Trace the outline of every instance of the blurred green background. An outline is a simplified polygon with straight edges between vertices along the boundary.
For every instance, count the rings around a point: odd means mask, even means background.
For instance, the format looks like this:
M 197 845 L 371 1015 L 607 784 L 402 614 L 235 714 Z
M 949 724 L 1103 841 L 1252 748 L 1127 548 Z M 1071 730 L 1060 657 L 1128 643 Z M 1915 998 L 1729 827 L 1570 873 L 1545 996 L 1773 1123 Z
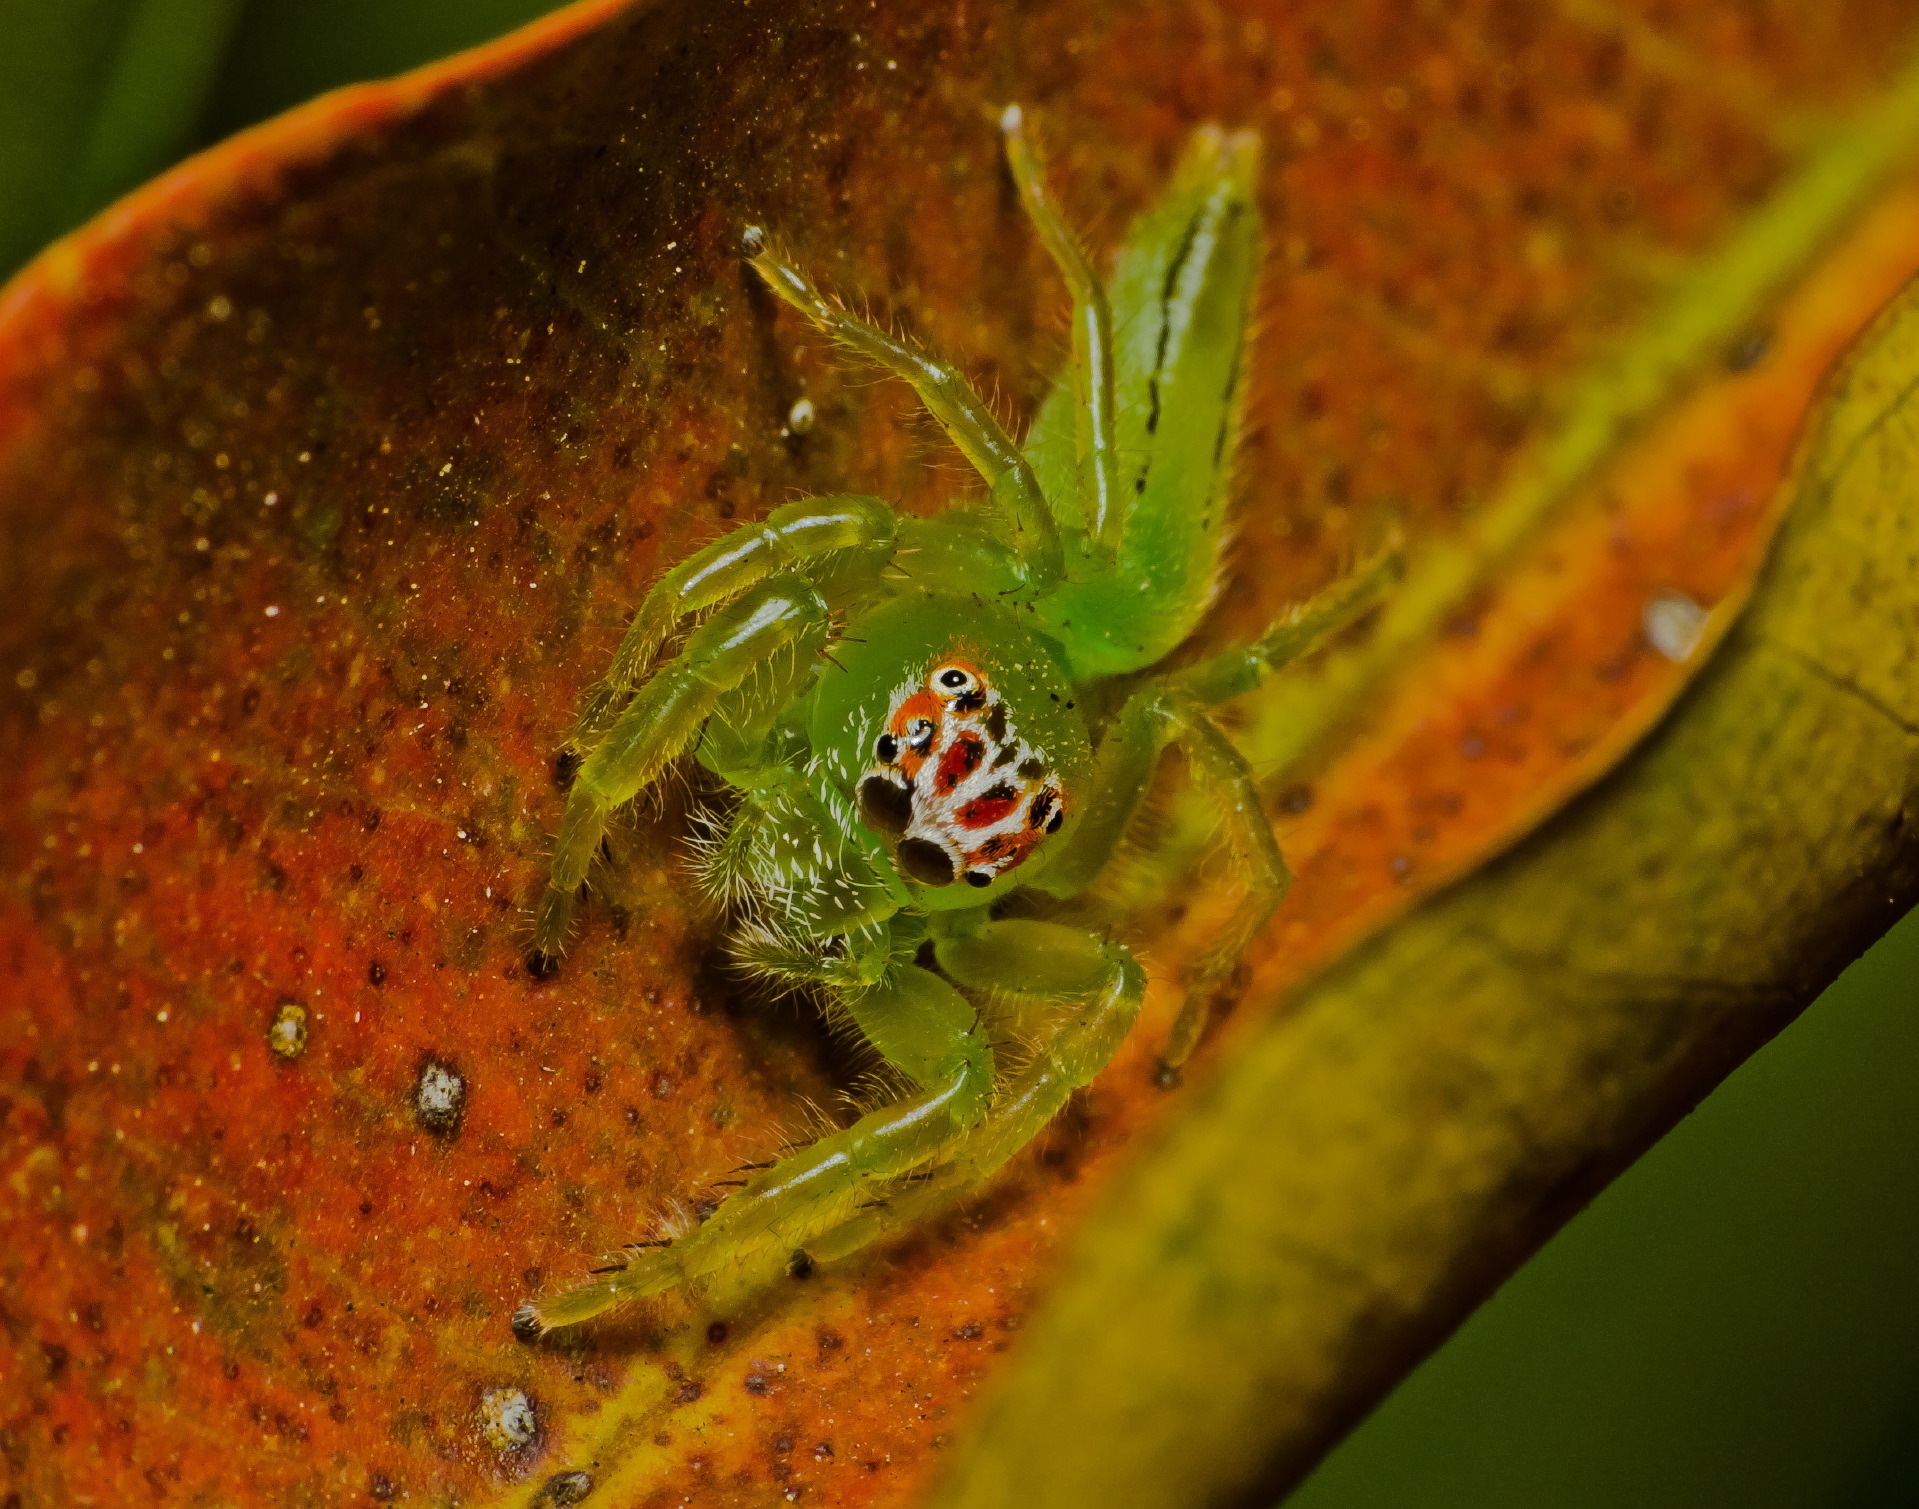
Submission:
M 1919 1504 L 1919 1095 L 1919 913 L 1915 913 L 1547 1247 L 1357 1431 L 1289 1501 L 1289 1509 L 1742 1506 L 1746 1509 L 1885 1509 Z M 341 83 L 380 77 L 491 37 L 553 7 L 531 0 L 0 0 L 0 276 L 51 239 L 187 152 Z

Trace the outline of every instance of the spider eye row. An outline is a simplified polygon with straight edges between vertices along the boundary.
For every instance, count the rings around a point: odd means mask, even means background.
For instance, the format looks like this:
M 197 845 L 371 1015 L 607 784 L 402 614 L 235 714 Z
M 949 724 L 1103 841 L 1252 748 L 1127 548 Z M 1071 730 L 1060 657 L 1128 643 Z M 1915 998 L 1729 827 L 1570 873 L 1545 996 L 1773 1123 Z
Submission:
M 908 723 L 904 731 L 904 741 L 907 748 L 923 755 L 930 747 L 935 730 L 933 722 L 924 718 L 915 718 Z M 900 753 L 900 739 L 890 733 L 882 733 L 875 739 L 874 754 L 879 762 L 890 765 L 898 760 Z

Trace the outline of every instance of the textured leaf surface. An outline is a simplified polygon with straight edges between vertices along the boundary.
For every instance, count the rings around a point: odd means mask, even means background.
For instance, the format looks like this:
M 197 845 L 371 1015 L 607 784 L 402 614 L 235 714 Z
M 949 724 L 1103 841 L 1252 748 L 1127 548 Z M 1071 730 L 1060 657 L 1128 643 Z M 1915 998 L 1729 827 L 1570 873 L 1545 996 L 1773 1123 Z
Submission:
M 801 491 L 862 488 L 933 510 L 964 481 L 895 390 L 848 369 L 748 283 L 734 249 L 745 220 L 776 226 L 802 263 L 954 353 L 1015 413 L 1029 413 L 1063 349 L 1062 298 L 999 170 L 988 107 L 1019 97 L 1039 112 L 1064 198 L 1101 245 L 1152 195 L 1191 125 L 1210 117 L 1264 131 L 1273 256 L 1255 365 L 1241 544 L 1208 642 L 1242 634 L 1336 571 L 1384 504 L 1432 551 L 1564 436 L 1587 373 L 1666 330 L 1658 311 L 1807 172 L 1826 127 L 1902 94 L 1889 69 L 1911 26 L 1901 7 L 1861 2 L 1818 12 L 1697 9 L 1655 27 L 1625 11 L 1162 5 L 880 11 L 678 4 L 580 10 L 448 69 L 324 103 L 190 165 L 46 256 L 0 299 L 0 582 L 4 588 L 0 934 L 0 1280 L 11 1390 L 0 1415 L 6 1470 L 38 1499 L 529 1503 L 557 1473 L 587 1473 L 605 1503 L 910 1502 L 924 1490 L 1127 1144 L 1194 1098 L 1154 1091 L 1144 1070 L 1167 1000 L 1084 1104 L 982 1202 L 919 1237 L 720 1318 L 649 1312 L 534 1350 L 509 1337 L 511 1309 L 771 1147 L 847 1079 L 802 1011 L 754 1001 L 708 965 L 715 924 L 689 904 L 678 872 L 684 796 L 636 817 L 558 977 L 528 975 L 524 907 L 541 886 L 559 736 L 647 579 L 698 542 Z M 1774 487 L 1817 373 L 1919 262 L 1912 191 L 1867 176 L 1751 304 L 1753 338 L 1729 353 L 1697 338 L 1590 472 L 1376 683 L 1340 751 L 1288 771 L 1275 800 L 1302 883 L 1248 971 L 1243 1006 L 1190 1076 L 1239 1057 L 1287 990 L 1411 900 L 1505 844 L 1621 754 L 1699 663 L 1647 641 L 1647 603 L 1682 593 L 1720 635 L 1764 548 Z M 1163 972 L 1179 961 L 1225 888 L 1209 883 L 1136 924 Z M 1366 1359 L 1378 1383 L 1416 1352 L 1403 1340 Z M 820 416 L 804 440 L 781 431 L 801 395 Z

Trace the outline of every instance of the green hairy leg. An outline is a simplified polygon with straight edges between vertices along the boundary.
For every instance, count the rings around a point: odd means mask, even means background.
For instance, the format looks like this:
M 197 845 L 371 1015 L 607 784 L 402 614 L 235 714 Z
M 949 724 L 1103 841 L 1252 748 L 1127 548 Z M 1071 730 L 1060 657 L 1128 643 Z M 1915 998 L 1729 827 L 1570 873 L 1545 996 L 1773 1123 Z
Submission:
M 1351 574 L 1283 615 L 1255 643 L 1224 652 L 1165 678 L 1167 682 L 1206 705 L 1214 705 L 1257 689 L 1267 678 L 1351 624 L 1380 603 L 1400 578 L 1403 563 L 1396 539 Z
M 1087 888 L 1106 868 L 1138 809 L 1158 761 L 1170 744 L 1186 754 L 1193 783 L 1220 805 L 1230 844 L 1247 871 L 1247 893 L 1216 941 L 1189 977 L 1186 1001 L 1161 1056 L 1162 1070 L 1170 1073 L 1189 1056 L 1206 1021 L 1212 996 L 1243 948 L 1272 915 L 1291 882 L 1253 776 L 1239 752 L 1211 722 L 1202 704 L 1173 685 L 1149 682 L 1128 700 L 1095 754 L 1094 771 L 1080 820 L 1065 851 L 1036 886 L 1063 898 Z
M 1028 589 L 1041 591 L 1059 581 L 1064 571 L 1061 543 L 1056 521 L 1028 461 L 955 366 L 854 316 L 819 293 L 804 274 L 781 257 L 758 228 L 749 228 L 744 242 L 748 258 L 771 289 L 834 339 L 912 385 L 926 411 L 940 424 L 988 486 L 995 505 L 1005 521 L 1026 574 Z
M 762 522 L 738 527 L 666 572 L 652 588 L 633 617 L 611 666 L 591 694 L 568 741 L 575 750 L 591 750 L 607 732 L 660 648 L 684 617 L 724 602 L 776 573 L 795 570 L 855 551 L 889 552 L 897 532 L 897 519 L 882 499 L 846 493 L 808 498 L 777 508 Z
M 618 1305 L 707 1279 L 723 1271 L 768 1258 L 786 1259 L 819 1233 L 845 1223 L 878 1187 L 932 1161 L 985 1114 L 992 1092 L 994 1058 L 977 1029 L 977 1013 L 948 983 L 910 964 L 870 991 L 844 996 L 841 1003 L 861 1032 L 891 1066 L 923 1086 L 917 1093 L 862 1116 L 853 1126 L 827 1136 L 752 1177 L 695 1231 L 553 1299 L 524 1305 L 515 1323 L 527 1335 L 577 1323 Z
M 1116 394 L 1111 313 L 1106 290 L 1094 273 L 1080 245 L 1047 190 L 1038 161 L 1024 131 L 1023 111 L 1015 104 L 1003 111 L 1002 126 L 1008 162 L 1030 219 L 1073 296 L 1072 342 L 1078 513 L 1082 529 L 1108 566 L 1117 550 L 1123 524 L 1122 501 L 1119 495 L 1115 425 Z M 1057 513 L 1062 499 L 1051 499 Z
M 724 697 L 778 653 L 817 654 L 826 644 L 828 606 L 816 587 L 804 578 L 789 575 L 770 578 L 717 612 L 691 636 L 680 656 L 649 679 L 576 772 L 556 843 L 551 878 L 536 921 L 535 948 L 554 956 L 563 944 L 574 895 L 586 876 L 613 810 L 633 798 L 698 737 L 705 722 Z
M 939 965 L 967 988 L 1020 999 L 1045 1011 L 1045 1025 L 1026 1047 L 1028 1056 L 1002 1081 L 989 1112 L 947 1150 L 939 1165 L 887 1190 L 880 1201 L 812 1241 L 807 1252 L 819 1261 L 832 1261 L 927 1216 L 987 1180 L 1032 1141 L 1065 1105 L 1071 1094 L 1095 1079 L 1130 1033 L 1144 997 L 1145 977 L 1129 951 L 1076 928 L 1022 918 L 985 924 L 978 932 L 936 940 Z
M 1242 354 L 1261 259 L 1259 213 L 1254 196 L 1255 143 L 1249 137 L 1204 130 L 1196 133 L 1172 190 L 1131 229 L 1107 288 L 1114 333 L 1115 437 L 1121 522 L 1117 554 L 1109 569 L 1080 573 L 1035 606 L 1036 616 L 1062 644 L 1079 676 L 1107 676 L 1137 671 L 1161 659 L 1192 632 L 1213 596 L 1226 520 L 1227 494 L 1242 402 Z M 1078 484 L 1078 380 L 1057 387 L 1028 436 L 1027 449 L 1051 497 L 1071 498 Z

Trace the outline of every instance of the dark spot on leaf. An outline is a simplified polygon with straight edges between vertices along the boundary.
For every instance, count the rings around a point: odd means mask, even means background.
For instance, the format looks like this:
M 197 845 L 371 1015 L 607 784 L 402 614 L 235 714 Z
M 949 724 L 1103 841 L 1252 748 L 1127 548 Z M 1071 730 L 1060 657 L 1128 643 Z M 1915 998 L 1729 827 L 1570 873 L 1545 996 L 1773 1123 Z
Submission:
M 568 1506 L 581 1503 L 586 1499 L 592 1488 L 592 1477 L 584 1471 L 571 1471 L 555 1475 L 547 1480 L 542 1489 L 542 1496 L 547 1503 L 557 1506 Z
M 426 1057 L 419 1066 L 410 1098 L 416 1119 L 422 1127 L 437 1136 L 449 1138 L 457 1134 L 463 1121 L 468 1097 L 468 1089 L 465 1079 L 453 1066 L 438 1058 Z

